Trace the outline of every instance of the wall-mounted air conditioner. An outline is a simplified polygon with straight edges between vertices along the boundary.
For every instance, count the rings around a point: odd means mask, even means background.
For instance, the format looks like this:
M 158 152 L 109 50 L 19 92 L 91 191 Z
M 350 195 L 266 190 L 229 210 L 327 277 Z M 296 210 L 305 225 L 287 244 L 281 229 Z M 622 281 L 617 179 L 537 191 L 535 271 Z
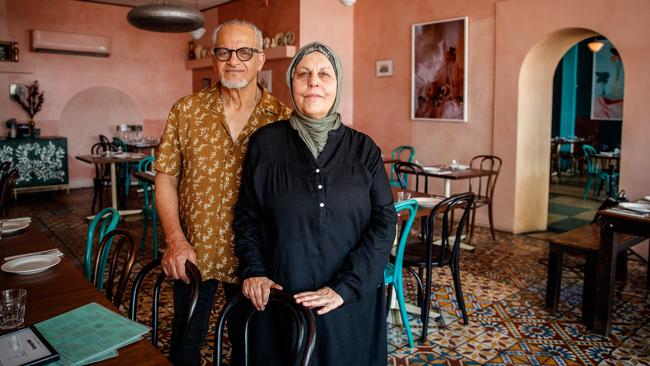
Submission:
M 35 52 L 40 52 L 68 54 L 103 57 L 108 57 L 111 52 L 111 38 L 106 36 L 102 36 L 82 34 L 59 32 L 38 30 L 32 30 L 32 50 Z

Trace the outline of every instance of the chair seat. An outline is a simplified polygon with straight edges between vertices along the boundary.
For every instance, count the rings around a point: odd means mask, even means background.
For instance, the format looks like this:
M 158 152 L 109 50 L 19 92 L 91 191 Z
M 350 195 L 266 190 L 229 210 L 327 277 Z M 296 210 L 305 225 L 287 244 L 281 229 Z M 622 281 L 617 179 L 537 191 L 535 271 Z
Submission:
M 426 245 L 419 243 L 408 243 L 405 249 L 403 262 L 409 266 L 426 267 Z M 433 267 L 440 266 L 447 263 L 441 263 L 439 256 L 440 254 L 440 248 L 436 246 L 433 247 L 432 260 L 431 262 Z M 448 254 L 447 259 L 451 255 L 451 251 L 446 250 Z

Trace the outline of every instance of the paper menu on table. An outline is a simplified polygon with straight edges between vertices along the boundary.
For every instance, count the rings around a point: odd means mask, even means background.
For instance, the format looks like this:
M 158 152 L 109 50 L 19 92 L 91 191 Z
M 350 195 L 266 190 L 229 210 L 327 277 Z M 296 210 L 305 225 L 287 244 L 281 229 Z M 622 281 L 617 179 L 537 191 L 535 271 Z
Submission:
M 90 303 L 34 325 L 57 351 L 61 357 L 58 365 L 83 365 L 103 359 L 113 357 L 117 349 L 140 340 L 151 328 L 130 320 L 96 303 Z

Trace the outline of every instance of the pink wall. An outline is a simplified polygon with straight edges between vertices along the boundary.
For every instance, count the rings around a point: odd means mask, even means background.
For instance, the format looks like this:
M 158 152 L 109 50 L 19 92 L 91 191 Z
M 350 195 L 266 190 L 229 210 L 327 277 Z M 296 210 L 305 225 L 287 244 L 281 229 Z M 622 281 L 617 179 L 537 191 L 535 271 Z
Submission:
M 114 119 L 110 116 L 97 115 L 90 129 L 84 129 L 84 136 L 74 130 L 66 131 L 69 146 L 87 143 L 88 139 L 100 133 L 110 134 L 116 124 L 127 122 L 144 124 L 146 135 L 159 135 L 170 108 L 176 99 L 191 92 L 191 72 L 184 67 L 187 47 L 187 35 L 148 32 L 134 28 L 126 20 L 126 14 L 131 8 L 70 0 L 3 0 L 0 4 L 6 15 L 3 38 L 19 42 L 21 53 L 21 62 L 31 66 L 31 74 L 5 74 L 0 80 L 0 90 L 7 91 L 9 82 L 30 82 L 38 79 L 46 97 L 43 110 L 36 116 L 37 126 L 41 128 L 43 135 L 60 135 L 69 121 L 62 121 L 63 111 L 73 96 L 91 87 L 105 87 L 117 90 L 133 101 L 137 113 L 129 113 L 126 121 L 124 114 L 116 113 Z M 31 29 L 37 29 L 108 36 L 112 38 L 113 53 L 107 58 L 29 52 L 29 37 Z M 87 184 L 93 173 L 90 167 L 76 161 L 70 155 L 71 186 Z M 15 103 L 5 101 L 7 108 L 0 108 L 0 122 L 12 117 L 25 121 L 27 117 Z M 79 106 L 76 115 L 92 114 L 90 107 Z
M 527 218 L 516 216 L 515 197 L 525 189 L 526 162 L 517 162 L 517 154 L 527 150 L 528 146 L 517 146 L 518 118 L 519 73 L 525 56 L 548 35 L 564 28 L 583 27 L 602 33 L 613 41 L 621 51 L 626 73 L 626 99 L 623 128 L 623 147 L 621 185 L 634 197 L 648 193 L 650 164 L 647 146 L 650 136 L 643 106 L 650 97 L 650 74 L 644 71 L 650 63 L 650 38 L 639 35 L 650 35 L 650 2 L 643 0 L 549 0 L 473 1 L 415 0 L 407 3 L 394 1 L 356 2 L 354 14 L 354 117 L 355 127 L 369 133 L 387 154 L 397 145 L 408 144 L 415 146 L 417 159 L 424 163 L 445 163 L 454 159 L 466 162 L 474 155 L 492 153 L 501 156 L 505 161 L 496 192 L 496 227 L 508 231 L 526 231 L 526 227 L 518 226 L 516 222 Z M 411 74 L 411 26 L 415 23 L 462 17 L 469 16 L 468 123 L 414 122 L 409 117 Z M 375 60 L 393 59 L 395 63 L 394 77 L 378 78 L 374 76 Z M 550 136 L 539 136 L 539 141 L 546 145 Z M 465 186 L 457 183 L 453 190 L 460 191 Z M 549 157 L 540 155 L 540 162 Z M 536 213 L 545 216 L 545 211 Z
M 339 112 L 342 116 L 343 122 L 349 125 L 353 125 L 354 79 L 354 7 L 346 7 L 337 1 L 307 0 L 300 0 L 300 31 L 301 35 L 300 46 L 315 41 L 324 42 L 334 49 L 340 57 L 344 71 L 344 83 L 341 102 L 339 108 Z

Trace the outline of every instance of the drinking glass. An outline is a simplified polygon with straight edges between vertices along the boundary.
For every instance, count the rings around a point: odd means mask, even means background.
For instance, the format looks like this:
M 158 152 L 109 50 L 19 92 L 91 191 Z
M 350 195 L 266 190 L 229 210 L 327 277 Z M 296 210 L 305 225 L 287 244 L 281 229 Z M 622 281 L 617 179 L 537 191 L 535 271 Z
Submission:
M 406 191 L 398 191 L 397 194 L 398 202 L 409 200 L 411 197 L 411 193 Z
M 0 291 L 0 329 L 12 329 L 22 325 L 24 321 L 27 290 L 23 289 L 9 289 Z

